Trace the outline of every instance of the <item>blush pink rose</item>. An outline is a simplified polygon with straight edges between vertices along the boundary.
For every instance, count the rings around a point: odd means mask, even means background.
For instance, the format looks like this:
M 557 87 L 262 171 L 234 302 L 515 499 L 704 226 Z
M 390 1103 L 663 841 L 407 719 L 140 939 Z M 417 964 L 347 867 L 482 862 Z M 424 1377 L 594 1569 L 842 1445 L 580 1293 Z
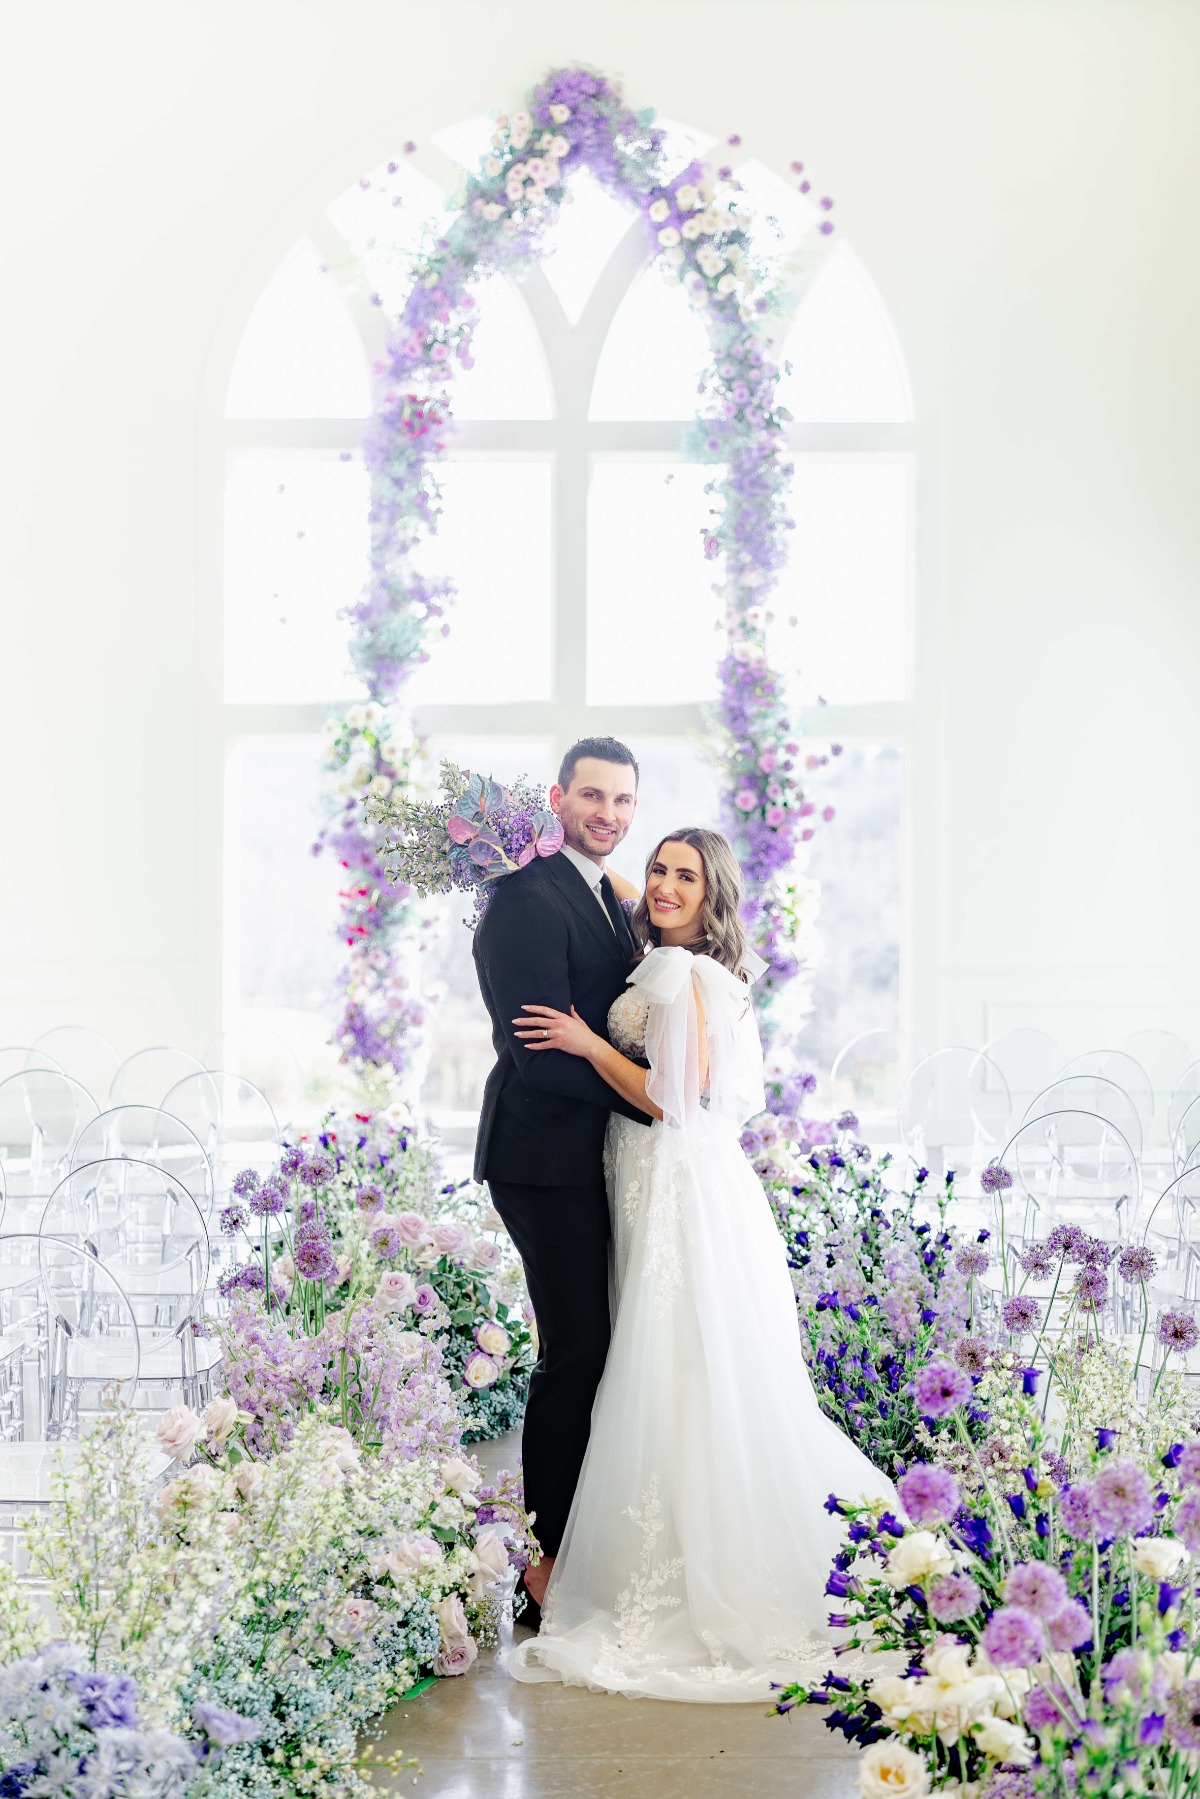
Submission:
M 434 1661 L 434 1671 L 440 1677 L 452 1677 L 466 1674 L 476 1659 L 478 1651 L 474 1640 L 468 1636 L 463 1640 L 449 1645 L 437 1654 Z
M 165 1412 L 156 1429 L 155 1436 L 162 1450 L 176 1461 L 186 1464 L 194 1448 L 204 1431 L 203 1421 L 190 1407 L 176 1406 Z
M 407 1245 L 414 1246 L 420 1244 L 427 1234 L 428 1227 L 425 1219 L 416 1213 L 408 1212 L 399 1215 L 395 1222 L 402 1241 Z
M 471 1250 L 471 1264 L 475 1269 L 486 1272 L 494 1269 L 501 1263 L 502 1253 L 499 1245 L 490 1238 L 483 1237 L 475 1240 Z
M 416 1298 L 416 1284 L 407 1272 L 396 1270 L 388 1270 L 381 1275 L 375 1296 L 377 1302 L 382 1309 L 398 1314 L 407 1311 Z

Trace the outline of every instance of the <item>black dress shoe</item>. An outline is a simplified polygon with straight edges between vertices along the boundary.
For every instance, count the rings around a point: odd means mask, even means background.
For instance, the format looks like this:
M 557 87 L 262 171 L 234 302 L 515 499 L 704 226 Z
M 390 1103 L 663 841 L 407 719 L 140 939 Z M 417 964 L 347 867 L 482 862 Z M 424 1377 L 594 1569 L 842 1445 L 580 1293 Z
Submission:
M 529 1628 L 535 1633 L 539 1632 L 542 1624 L 542 1607 L 527 1588 L 523 1571 L 519 1576 L 514 1591 L 514 1601 L 523 1596 L 524 1604 L 518 1615 L 514 1604 L 514 1625 L 520 1624 Z

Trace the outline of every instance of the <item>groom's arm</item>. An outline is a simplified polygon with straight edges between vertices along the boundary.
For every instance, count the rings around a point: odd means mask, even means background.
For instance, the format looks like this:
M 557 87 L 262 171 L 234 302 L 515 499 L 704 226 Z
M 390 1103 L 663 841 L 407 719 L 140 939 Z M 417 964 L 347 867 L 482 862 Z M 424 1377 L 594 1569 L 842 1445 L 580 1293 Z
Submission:
M 556 1050 L 532 1053 L 516 1035 L 513 1020 L 520 1017 L 523 1004 L 544 1004 L 569 1013 L 571 1006 L 567 928 L 561 912 L 550 900 L 537 893 L 503 895 L 503 886 L 490 900 L 486 939 L 478 945 L 497 1021 L 523 1082 L 532 1089 L 601 1106 L 649 1124 L 647 1115 L 616 1092 L 585 1059 Z

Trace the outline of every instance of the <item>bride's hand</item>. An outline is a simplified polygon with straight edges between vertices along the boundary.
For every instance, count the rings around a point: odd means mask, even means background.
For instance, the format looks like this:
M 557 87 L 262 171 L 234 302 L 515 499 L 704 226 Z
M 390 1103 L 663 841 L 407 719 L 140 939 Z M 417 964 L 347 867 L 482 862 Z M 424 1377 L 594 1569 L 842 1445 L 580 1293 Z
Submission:
M 517 1035 L 530 1050 L 556 1049 L 575 1056 L 589 1058 L 594 1045 L 601 1041 L 572 1006 L 570 1015 L 543 1005 L 523 1005 L 522 1013 L 534 1015 L 513 1020 Z

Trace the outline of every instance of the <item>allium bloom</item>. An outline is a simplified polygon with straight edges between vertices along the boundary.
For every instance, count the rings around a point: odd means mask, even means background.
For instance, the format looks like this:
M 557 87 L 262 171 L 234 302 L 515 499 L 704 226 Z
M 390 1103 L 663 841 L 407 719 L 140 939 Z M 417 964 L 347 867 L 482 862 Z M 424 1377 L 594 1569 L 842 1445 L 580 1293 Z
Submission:
M 931 1361 L 921 1368 L 913 1382 L 913 1392 L 918 1406 L 923 1415 L 934 1418 L 946 1416 L 970 1396 L 972 1389 L 969 1377 L 952 1362 L 939 1359 Z
M 1010 1298 L 1003 1303 L 1002 1315 L 1005 1328 L 1012 1334 L 1020 1335 L 1033 1329 L 1040 1320 L 1040 1309 L 1034 1299 L 1027 1295 L 1019 1295 Z
M 842 1131 L 852 1131 L 857 1129 L 859 1125 L 859 1118 L 853 1111 L 847 1110 L 842 1113 L 837 1120 L 837 1130 Z
M 928 1597 L 929 1612 L 938 1623 L 949 1624 L 959 1622 L 973 1615 L 981 1603 L 980 1588 L 968 1573 L 957 1573 L 936 1579 L 932 1582 Z
M 1185 1485 L 1200 1484 L 1200 1441 L 1192 1441 L 1183 1445 L 1180 1449 L 1176 1464 L 1180 1481 Z
M 1091 1487 L 1085 1482 L 1068 1488 L 1061 1493 L 1059 1501 L 1059 1516 L 1065 1530 L 1072 1536 L 1083 1541 L 1090 1539 L 1093 1533 L 1093 1495 Z
M 1078 1226 L 1062 1224 L 1052 1228 L 1046 1240 L 1046 1246 L 1052 1255 L 1074 1258 L 1086 1240 L 1085 1235 Z
M 280 1169 L 284 1176 L 288 1178 L 294 1177 L 302 1165 L 305 1158 L 302 1150 L 295 1146 L 288 1146 L 281 1157 Z
M 1200 1329 L 1191 1315 L 1182 1311 L 1168 1311 L 1161 1314 L 1158 1324 L 1158 1340 L 1168 1352 L 1185 1353 L 1195 1348 L 1200 1339 Z
M 1066 1582 L 1059 1570 L 1050 1564 L 1041 1562 L 1016 1564 L 1004 1583 L 1004 1597 L 1012 1605 L 1019 1606 L 1046 1620 L 1063 1608 L 1069 1598 Z
M 1146 1528 L 1155 1516 L 1153 1491 L 1147 1475 L 1132 1460 L 1108 1461 L 1096 1476 L 1092 1484 L 1091 1508 L 1096 1530 L 1103 1537 L 1113 1538 L 1122 1535 L 1132 1535 Z
M 231 1205 L 222 1209 L 220 1213 L 220 1227 L 223 1234 L 232 1235 L 243 1229 L 248 1221 L 248 1215 L 245 1209 L 239 1205 Z
M 952 1352 L 953 1359 L 959 1368 L 968 1375 L 982 1374 L 989 1365 L 989 1352 L 986 1345 L 978 1338 L 968 1335 L 959 1338 L 955 1343 Z
M 1114 1695 L 1135 1700 L 1139 1704 L 1145 1701 L 1160 1702 L 1166 1696 L 1167 1686 L 1166 1674 L 1148 1653 L 1127 1646 L 1115 1653 L 1101 1672 L 1106 1698 L 1112 1699 Z
M 1087 1607 L 1076 1601 L 1070 1601 L 1045 1622 L 1047 1639 L 1052 1650 L 1059 1651 L 1074 1651 L 1088 1641 L 1092 1634 L 1092 1622 Z
M 1188 1492 L 1180 1502 L 1176 1510 L 1174 1522 L 1174 1532 L 1193 1555 L 1200 1555 L 1200 1488 Z
M 337 1273 L 337 1264 L 331 1241 L 325 1236 L 314 1236 L 296 1245 L 294 1259 L 297 1273 L 306 1280 L 324 1280 Z
M 984 1169 L 980 1177 L 980 1183 L 984 1192 L 993 1195 L 1011 1189 L 1013 1184 L 1013 1178 L 1010 1172 L 999 1163 L 993 1163 Z
M 246 1198 L 260 1185 L 260 1178 L 257 1172 L 250 1167 L 239 1172 L 234 1178 L 232 1185 L 232 1189 L 239 1197 Z
M 1107 1302 L 1109 1290 L 1107 1274 L 1101 1269 L 1084 1265 L 1080 1270 L 1075 1283 L 1075 1289 L 1081 1305 L 1086 1309 L 1094 1309 Z
M 1183 1682 L 1167 1703 L 1167 1730 L 1172 1740 L 1177 1746 L 1186 1750 L 1200 1750 L 1200 1678 Z
M 1152 1278 L 1157 1271 L 1157 1259 L 1153 1251 L 1144 1245 L 1133 1245 L 1122 1250 L 1118 1260 L 1118 1271 L 1122 1279 L 1128 1282 L 1138 1281 L 1143 1282 Z
M 259 1216 L 279 1214 L 287 1203 L 287 1195 L 274 1177 L 273 1177 L 255 1190 L 250 1196 L 248 1202 L 251 1212 Z
M 303 1161 L 297 1172 L 300 1181 L 311 1188 L 315 1188 L 324 1184 L 331 1178 L 334 1170 L 332 1161 L 324 1155 L 316 1154 Z
M 395 1226 L 381 1226 L 370 1234 L 370 1243 L 373 1250 L 383 1258 L 392 1258 L 399 1254 L 402 1247 L 402 1240 Z
M 1048 1244 L 1035 1242 L 1028 1245 L 1022 1252 L 1019 1259 L 1022 1270 L 1038 1278 L 1047 1278 L 1052 1270 L 1055 1257 Z
M 955 1264 L 959 1272 L 968 1277 L 974 1277 L 985 1272 L 989 1264 L 989 1257 L 983 1249 L 975 1245 L 968 1245 L 958 1250 L 955 1255 Z
M 1044 1631 L 1040 1619 L 1031 1612 L 1019 1606 L 1004 1606 L 995 1611 L 989 1619 L 983 1634 L 983 1645 L 992 1661 L 1000 1668 L 1030 1667 L 1041 1658 L 1044 1648 Z
M 919 1463 L 909 1470 L 897 1483 L 897 1491 L 908 1518 L 919 1527 L 932 1527 L 948 1521 L 960 1507 L 961 1495 L 957 1483 L 947 1469 Z
M 1086 1235 L 1078 1258 L 1086 1266 L 1093 1269 L 1107 1269 L 1113 1259 L 1114 1251 L 1100 1239 Z
M 1042 1688 L 1034 1688 L 1026 1697 L 1023 1709 L 1023 1716 L 1026 1727 L 1040 1734 L 1064 1724 L 1064 1710 L 1070 1717 L 1070 1708 L 1066 1706 L 1060 1707 L 1050 1692 Z
M 360 1188 L 356 1197 L 357 1204 L 360 1210 L 370 1213 L 380 1211 L 385 1203 L 385 1197 L 381 1189 L 373 1183 L 368 1183 Z

